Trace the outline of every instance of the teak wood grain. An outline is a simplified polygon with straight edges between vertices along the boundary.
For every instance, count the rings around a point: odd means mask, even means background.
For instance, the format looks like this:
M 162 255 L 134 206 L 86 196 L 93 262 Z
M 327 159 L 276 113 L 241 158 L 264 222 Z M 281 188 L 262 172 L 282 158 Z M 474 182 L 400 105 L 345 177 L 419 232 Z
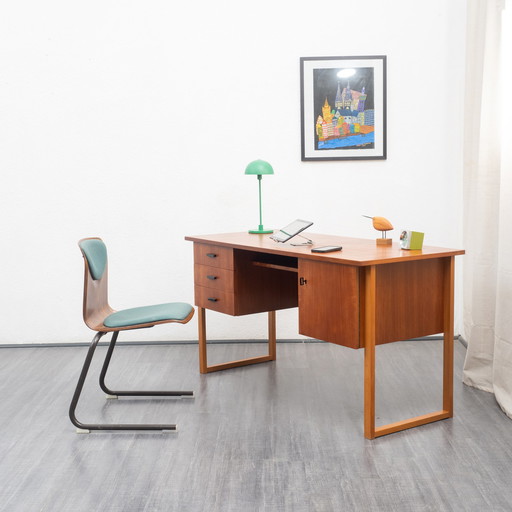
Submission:
M 290 264 L 288 260 L 278 259 L 279 265 L 257 265 L 253 263 L 262 263 L 258 259 L 258 253 L 237 250 L 212 244 L 194 243 L 194 278 L 195 302 L 199 309 L 198 319 L 199 325 L 199 361 L 201 374 L 275 360 L 276 356 L 276 323 L 275 310 L 297 306 L 296 272 L 289 272 L 286 264 Z M 264 312 L 268 312 L 268 355 L 261 356 L 212 365 L 208 365 L 207 352 L 206 323 L 206 309 L 235 316 Z
M 444 293 L 445 267 L 444 258 L 408 261 L 376 266 L 376 344 L 387 343 L 435 334 L 443 332 L 444 322 Z
M 202 286 L 204 269 L 196 270 L 196 303 L 199 307 L 199 343 L 200 369 L 203 373 L 275 359 L 275 310 L 299 306 L 299 330 L 302 334 L 352 348 L 364 348 L 364 435 L 370 439 L 453 416 L 453 336 L 454 256 L 464 254 L 463 250 L 427 247 L 419 251 L 403 251 L 396 242 L 389 245 L 376 245 L 374 241 L 327 235 L 310 234 L 315 246 L 342 245 L 343 251 L 323 254 L 311 253 L 311 246 L 294 246 L 273 242 L 268 236 L 243 233 L 185 237 L 194 243 L 195 265 L 216 265 L 233 271 L 232 288 L 219 286 L 233 301 L 231 307 L 219 308 L 220 299 L 209 304 L 204 299 L 204 290 L 216 291 Z M 377 345 L 424 336 L 443 332 L 443 404 L 441 410 L 382 426 L 375 426 L 375 362 Z M 240 315 L 269 311 L 269 355 L 208 367 L 206 355 L 206 314 L 204 308 Z
M 199 359 L 200 373 L 204 374 L 254 364 L 272 361 L 276 359 L 276 316 L 275 311 L 268 312 L 268 354 L 249 358 L 210 365 L 208 364 L 207 351 L 206 322 L 206 308 L 198 307 Z
M 194 264 L 194 281 L 197 285 L 219 290 L 231 291 L 232 292 L 234 288 L 234 271 L 222 268 L 218 268 L 210 266 L 198 264 Z
M 353 348 L 359 348 L 360 344 L 359 313 L 359 267 L 320 262 L 300 259 L 299 264 L 299 293 L 299 334 Z
M 444 305 L 444 326 L 443 330 L 444 334 L 443 345 L 443 410 L 447 413 L 449 417 L 453 417 L 453 378 L 454 342 L 454 288 L 455 266 L 455 257 L 444 258 L 445 268 L 445 276 L 443 293 Z
M 219 245 L 203 244 L 194 244 L 194 260 L 196 264 L 200 264 L 212 267 L 218 267 L 226 269 L 233 270 L 234 268 L 233 252 L 232 248 L 226 248 Z
M 215 246 L 248 251 L 254 251 L 261 254 L 271 254 L 296 258 L 302 258 L 326 262 L 359 266 L 378 265 L 396 262 L 419 260 L 464 254 L 464 250 L 425 246 L 420 250 L 402 250 L 398 242 L 394 242 L 388 246 L 376 246 L 375 240 L 363 239 L 324 234 L 308 233 L 308 237 L 314 241 L 313 245 L 307 246 L 293 246 L 288 243 L 284 244 L 275 242 L 266 235 L 249 234 L 245 232 L 239 233 L 227 233 L 210 235 L 186 236 L 186 240 L 203 244 L 211 244 Z M 322 254 L 310 252 L 312 248 L 327 245 L 339 245 L 343 247 L 342 251 Z

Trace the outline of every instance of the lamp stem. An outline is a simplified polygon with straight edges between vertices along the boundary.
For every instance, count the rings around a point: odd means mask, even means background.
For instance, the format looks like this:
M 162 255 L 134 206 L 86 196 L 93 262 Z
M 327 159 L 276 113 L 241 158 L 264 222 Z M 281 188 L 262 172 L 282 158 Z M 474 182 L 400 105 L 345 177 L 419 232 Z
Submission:
M 259 193 L 259 221 L 260 219 L 259 226 L 259 230 L 263 230 L 262 217 L 262 202 L 261 185 L 262 175 L 258 175 Z
M 259 224 L 258 229 L 254 230 L 249 230 L 249 233 L 256 234 L 268 234 L 273 233 L 273 229 L 266 229 L 263 227 L 262 214 L 262 186 L 261 184 L 262 176 L 261 174 L 257 174 L 258 181 L 259 199 Z

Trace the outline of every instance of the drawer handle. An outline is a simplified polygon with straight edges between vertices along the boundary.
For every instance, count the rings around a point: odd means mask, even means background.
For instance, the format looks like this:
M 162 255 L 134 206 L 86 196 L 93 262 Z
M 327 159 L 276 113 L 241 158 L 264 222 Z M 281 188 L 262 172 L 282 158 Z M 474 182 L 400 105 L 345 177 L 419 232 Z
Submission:
M 209 296 L 208 301 L 214 302 L 216 302 L 220 299 L 217 298 L 210 297 Z
M 213 275 L 207 275 L 207 277 L 206 275 L 207 279 L 212 280 L 216 280 L 217 278 L 217 276 Z
M 206 256 L 210 258 L 216 258 L 217 256 L 217 254 L 213 253 L 207 253 Z

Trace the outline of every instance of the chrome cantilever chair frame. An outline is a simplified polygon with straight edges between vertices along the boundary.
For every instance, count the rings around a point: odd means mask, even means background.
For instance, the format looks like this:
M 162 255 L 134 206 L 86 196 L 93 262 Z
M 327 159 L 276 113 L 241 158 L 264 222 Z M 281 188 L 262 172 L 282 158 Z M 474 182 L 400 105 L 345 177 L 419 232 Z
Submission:
M 79 433 L 87 433 L 93 430 L 150 430 L 173 431 L 177 428 L 175 424 L 110 424 L 82 423 L 76 417 L 75 411 L 98 343 L 105 334 L 112 331 L 112 336 L 100 375 L 99 382 L 101 389 L 107 394 L 107 398 L 116 398 L 120 396 L 146 396 L 177 397 L 188 398 L 193 397 L 193 391 L 115 391 L 108 388 L 105 383 L 105 378 L 120 331 L 147 328 L 166 323 L 186 323 L 194 316 L 194 309 L 189 304 L 190 312 L 186 316 L 175 318 L 169 318 L 135 324 L 110 327 L 104 325 L 105 319 L 116 312 L 108 305 L 108 265 L 105 251 L 105 260 L 104 267 L 100 272 L 96 269 L 92 271 L 88 258 L 82 247 L 82 243 L 89 240 L 96 240 L 103 243 L 100 238 L 86 238 L 79 241 L 79 246 L 85 261 L 84 284 L 83 315 L 86 325 L 96 332 L 87 353 L 69 409 L 69 416 L 72 423 L 76 426 Z M 93 273 L 97 274 L 93 278 Z

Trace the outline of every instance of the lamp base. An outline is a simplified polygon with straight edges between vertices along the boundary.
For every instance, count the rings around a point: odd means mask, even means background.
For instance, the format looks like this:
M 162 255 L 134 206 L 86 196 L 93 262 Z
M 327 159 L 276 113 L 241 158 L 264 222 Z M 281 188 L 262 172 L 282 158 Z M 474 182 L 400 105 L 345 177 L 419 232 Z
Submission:
M 271 234 L 275 231 L 271 229 L 264 229 L 263 226 L 260 226 L 259 229 L 255 230 L 249 230 L 248 233 L 253 234 Z

